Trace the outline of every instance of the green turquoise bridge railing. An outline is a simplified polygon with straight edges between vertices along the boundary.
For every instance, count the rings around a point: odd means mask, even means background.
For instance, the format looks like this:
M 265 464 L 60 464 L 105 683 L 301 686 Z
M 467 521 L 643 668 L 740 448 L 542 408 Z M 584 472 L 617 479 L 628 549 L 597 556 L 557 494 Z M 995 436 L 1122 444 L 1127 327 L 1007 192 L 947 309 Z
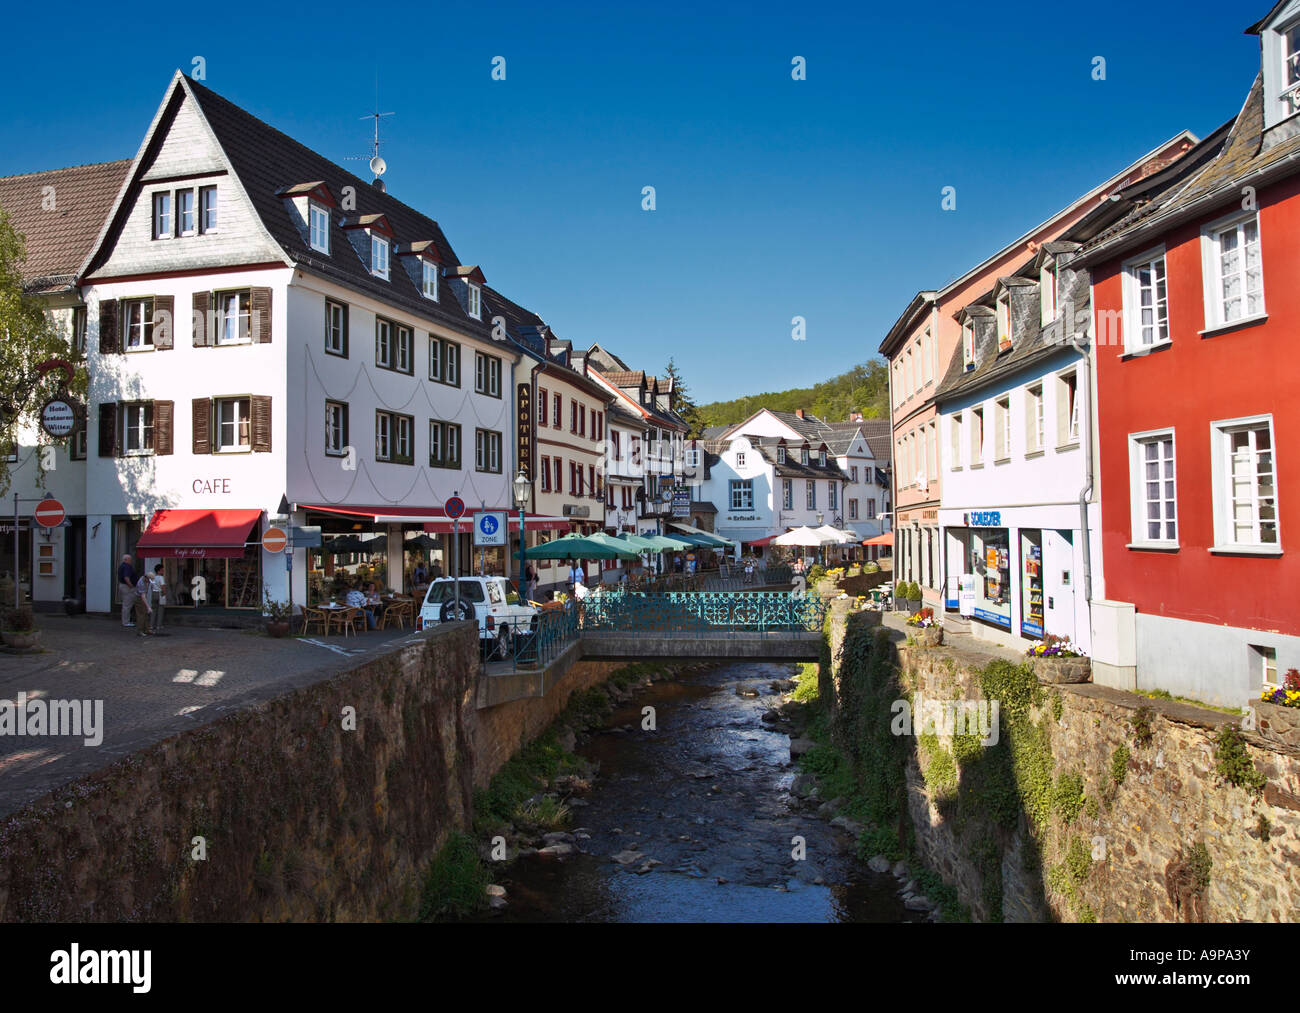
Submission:
M 821 596 L 787 592 L 656 592 L 614 591 L 590 595 L 582 604 L 581 631 L 584 635 L 596 633 L 641 634 L 657 637 L 679 634 L 695 637 L 744 636 L 821 632 L 825 616 L 825 603 Z

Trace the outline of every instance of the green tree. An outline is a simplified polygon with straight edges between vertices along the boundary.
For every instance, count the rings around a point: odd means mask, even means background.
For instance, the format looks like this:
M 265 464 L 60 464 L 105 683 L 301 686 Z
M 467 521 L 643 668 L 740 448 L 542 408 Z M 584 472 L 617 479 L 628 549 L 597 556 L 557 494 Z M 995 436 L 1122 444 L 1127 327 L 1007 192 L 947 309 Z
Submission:
M 887 411 L 888 383 L 888 368 L 882 360 L 870 360 L 813 387 L 751 395 L 727 401 L 709 403 L 698 407 L 701 427 L 740 422 L 762 407 L 780 411 L 793 411 L 801 407 L 829 422 L 846 421 L 851 412 L 858 411 L 868 418 L 883 417 Z
M 8 450 L 19 442 L 23 428 L 36 422 L 42 402 L 60 392 L 64 375 L 57 369 L 41 374 L 36 368 L 50 358 L 66 358 L 69 354 L 68 342 L 47 312 L 43 301 L 25 288 L 22 267 L 26 260 L 26 238 L 15 230 L 7 213 L 0 207 L 0 440 Z M 78 369 L 73 378 L 71 391 L 79 395 L 85 391 L 85 370 Z M 8 487 L 8 453 L 0 455 L 0 485 Z
M 675 409 L 677 413 L 689 426 L 688 438 L 698 436 L 704 425 L 699 408 L 690 397 L 689 389 L 683 380 L 681 374 L 672 356 L 669 361 L 664 371 L 665 375 L 672 380 L 675 394 Z

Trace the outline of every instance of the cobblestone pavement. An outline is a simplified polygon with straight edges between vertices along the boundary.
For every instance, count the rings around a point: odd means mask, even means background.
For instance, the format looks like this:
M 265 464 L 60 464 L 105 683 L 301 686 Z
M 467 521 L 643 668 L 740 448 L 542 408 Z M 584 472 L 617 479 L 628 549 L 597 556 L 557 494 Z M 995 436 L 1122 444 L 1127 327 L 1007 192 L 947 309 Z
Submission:
M 210 722 L 234 710 L 329 677 L 396 645 L 424 636 L 409 630 L 379 631 L 353 637 L 268 638 L 262 632 L 175 626 L 154 640 L 141 638 L 112 617 L 41 615 L 43 652 L 35 654 L 0 653 L 0 701 L 16 702 L 21 691 L 28 700 L 103 700 L 102 744 L 86 747 L 83 736 L 37 737 L 0 734 L 0 816 L 4 816 L 62 784 L 100 768 L 168 736 Z

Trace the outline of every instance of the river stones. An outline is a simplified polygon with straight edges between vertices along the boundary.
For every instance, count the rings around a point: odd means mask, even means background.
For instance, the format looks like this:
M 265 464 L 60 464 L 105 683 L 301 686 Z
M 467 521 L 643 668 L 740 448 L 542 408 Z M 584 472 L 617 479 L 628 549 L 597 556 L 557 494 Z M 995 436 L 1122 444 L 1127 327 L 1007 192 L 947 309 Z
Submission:
M 889 860 L 882 855 L 876 855 L 871 858 L 868 863 L 868 866 L 873 872 L 880 873 L 890 872 L 891 867 Z
M 638 851 L 629 849 L 611 855 L 612 861 L 625 866 L 644 859 L 645 856 Z
M 738 685 L 735 691 L 737 696 L 748 698 L 757 698 L 760 694 L 757 689 L 747 685 Z
M 576 849 L 572 844 L 566 843 L 555 843 L 539 849 L 537 853 L 539 857 L 544 857 L 550 859 L 561 859 L 569 856 L 575 853 Z
M 812 739 L 802 738 L 791 738 L 790 747 L 790 754 L 792 758 L 797 758 L 811 751 L 817 745 Z

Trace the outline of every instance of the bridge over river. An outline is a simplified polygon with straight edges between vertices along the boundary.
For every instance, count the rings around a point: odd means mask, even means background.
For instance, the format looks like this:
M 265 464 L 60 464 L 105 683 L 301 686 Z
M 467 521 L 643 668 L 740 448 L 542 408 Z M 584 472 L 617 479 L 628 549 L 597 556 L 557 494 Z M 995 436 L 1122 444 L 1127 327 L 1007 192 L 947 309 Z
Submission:
M 615 590 L 594 593 L 583 602 L 541 612 L 532 626 L 502 635 L 498 656 L 486 665 L 479 683 L 478 707 L 493 706 L 526 696 L 542 696 L 575 662 L 659 659 L 774 662 L 816 661 L 820 654 L 827 603 L 819 595 L 784 591 L 705 591 L 649 592 Z

